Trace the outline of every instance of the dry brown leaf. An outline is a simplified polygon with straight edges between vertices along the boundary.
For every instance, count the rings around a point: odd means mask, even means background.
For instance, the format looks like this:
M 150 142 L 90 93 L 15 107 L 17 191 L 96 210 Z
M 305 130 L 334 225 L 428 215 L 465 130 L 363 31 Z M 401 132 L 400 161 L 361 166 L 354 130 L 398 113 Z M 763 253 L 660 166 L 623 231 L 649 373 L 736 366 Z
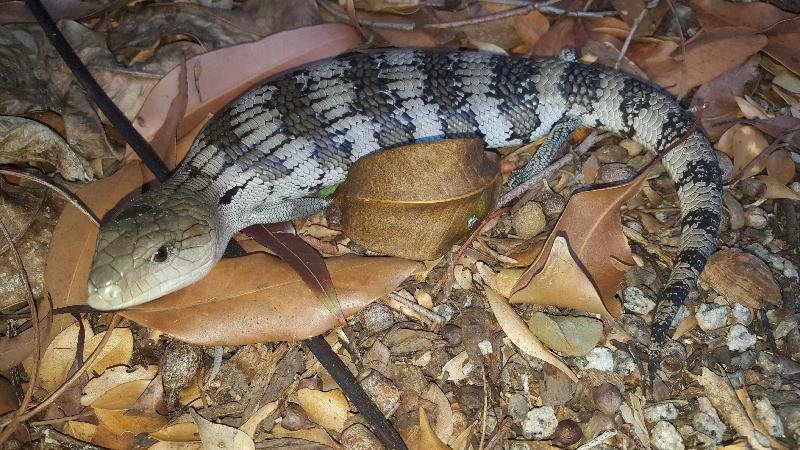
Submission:
M 800 75 L 800 58 L 797 57 L 797 42 L 800 42 L 800 16 L 797 16 L 784 20 L 771 27 L 767 32 L 769 43 L 762 51 L 778 61 L 797 75 Z
M 358 160 L 351 168 L 344 183 L 337 188 L 336 201 L 342 212 L 341 224 L 347 236 L 367 248 L 389 255 L 422 260 L 436 259 L 450 250 L 453 243 L 466 236 L 494 206 L 501 186 L 501 179 L 496 162 L 483 153 L 483 143 L 479 140 L 455 139 L 407 146 L 383 152 Z
M 328 391 L 322 391 L 306 388 L 302 388 L 297 391 L 298 403 L 306 412 L 310 420 L 327 429 L 332 430 L 338 433 L 342 432 L 347 421 L 352 414 L 349 410 L 350 407 L 346 397 L 341 389 L 335 389 Z
M 87 282 L 96 241 L 97 227 L 73 206 L 67 205 L 62 213 L 51 238 L 44 277 L 47 292 L 51 295 L 55 307 L 85 304 L 87 293 Z M 142 172 L 139 162 L 130 162 L 111 176 L 77 189 L 75 193 L 101 218 L 124 197 L 134 192 L 138 192 L 142 184 Z
M 515 28 L 525 44 L 531 49 L 535 47 L 541 36 L 549 30 L 549 22 L 547 18 L 539 12 L 534 10 L 524 16 L 518 16 L 515 20 Z
M 154 432 L 150 433 L 150 436 L 160 441 L 173 442 L 195 442 L 200 440 L 197 425 L 193 422 L 182 422 L 167 425 Z
M 565 374 L 575 382 L 579 381 L 572 370 L 550 351 L 546 349 L 530 330 L 527 325 L 512 308 L 505 299 L 491 289 L 486 289 L 484 292 L 490 304 L 492 310 L 499 324 L 508 337 L 520 350 L 529 355 L 540 359 L 552 365 Z
M 744 86 L 758 75 L 758 57 L 754 56 L 748 59 L 746 63 L 741 66 L 732 69 L 704 84 L 698 89 L 693 98 L 691 105 L 697 107 L 706 104 L 706 108 L 702 110 L 701 119 L 703 127 L 711 138 L 718 138 L 729 125 L 728 121 L 738 118 L 739 107 L 733 97 L 744 95 Z
M 131 437 L 140 433 L 147 433 L 155 431 L 161 428 L 167 423 L 167 418 L 160 416 L 156 417 L 148 416 L 140 416 L 128 415 L 125 410 L 108 410 L 100 408 L 94 408 L 94 412 L 99 424 L 106 428 L 112 433 L 120 437 L 124 435 Z M 93 439 L 96 443 L 103 444 Z
M 768 175 L 763 175 L 755 178 L 765 184 L 766 189 L 764 194 L 764 198 L 769 199 L 775 199 L 784 198 L 794 200 L 800 200 L 800 193 L 798 193 L 786 186 L 773 177 Z
M 421 406 L 419 409 L 419 429 L 417 434 L 410 440 L 412 441 L 409 446 L 409 450 L 451 450 L 451 448 L 441 441 L 434 432 L 430 424 L 425 411 Z
M 695 315 L 691 314 L 684 319 L 676 328 L 671 338 L 676 341 L 682 336 L 686 333 L 697 327 L 697 320 Z
M 521 291 L 529 284 L 536 274 L 543 269 L 555 240 L 559 236 L 565 237 L 574 256 L 589 277 L 603 301 L 606 310 L 615 316 L 621 313 L 621 305 L 614 297 L 624 274 L 618 267 L 635 265 L 630 248 L 621 228 L 620 206 L 637 193 L 645 182 L 652 165 L 635 178 L 627 183 L 609 187 L 584 191 L 574 195 L 570 199 L 565 210 L 548 238 L 542 252 L 518 282 L 515 291 Z M 570 297 L 565 291 L 560 296 L 549 299 L 548 304 L 560 307 L 562 301 Z M 516 292 L 512 298 L 513 303 L 519 301 Z M 587 291 L 583 288 L 581 297 L 586 298 Z M 590 307 L 592 305 L 584 305 L 580 308 Z
M 429 383 L 427 391 L 422 396 L 423 399 L 429 401 L 435 405 L 435 425 L 434 430 L 435 434 L 442 442 L 446 443 L 452 438 L 454 417 L 453 416 L 453 409 L 448 399 L 439 386 L 435 383 Z
M 277 33 L 255 42 L 233 46 L 195 56 L 186 61 L 188 90 L 188 97 L 184 116 L 178 127 L 177 137 L 185 135 L 209 114 L 216 111 L 237 97 L 257 82 L 270 76 L 310 62 L 334 56 L 362 43 L 361 35 L 352 27 L 341 24 L 324 24 Z M 176 67 L 159 81 L 151 91 L 133 122 L 142 135 L 149 140 L 163 127 L 180 84 L 177 80 L 181 73 L 181 67 Z M 317 35 L 317 40 L 308 38 Z
M 577 309 L 604 315 L 610 315 L 594 285 L 571 253 L 567 240 L 562 236 L 557 236 L 553 242 L 550 250 L 547 254 L 547 259 L 542 267 L 524 288 L 514 291 L 510 299 L 510 303 L 525 303 L 541 305 L 551 305 L 567 308 Z
M 783 11 L 776 7 L 765 2 L 735 3 L 722 0 L 690 0 L 689 3 L 698 16 L 701 23 L 705 28 L 719 28 L 733 26 L 743 26 L 758 30 L 767 28 L 783 20 L 793 18 L 793 14 Z
M 732 137 L 732 156 L 734 161 L 733 176 L 738 176 L 741 178 L 747 178 L 762 172 L 766 165 L 766 161 L 755 165 L 746 172 L 741 172 L 744 168 L 767 148 L 768 144 L 762 133 L 757 129 L 748 125 L 746 125 L 738 128 Z
M 581 48 L 588 38 L 588 34 L 584 27 L 583 23 L 571 17 L 562 17 L 551 24 L 550 28 L 540 37 L 532 51 L 533 55 L 545 57 L 556 57 L 563 48 Z
M 714 407 L 721 415 L 729 425 L 733 427 L 739 435 L 746 437 L 750 445 L 755 449 L 768 449 L 769 447 L 762 444 L 756 436 L 756 431 L 745 410 L 728 381 L 728 380 L 719 376 L 704 366 L 701 375 L 696 378 L 702 387 L 703 386 L 706 395 Z M 767 437 L 761 436 L 765 441 Z
M 111 389 L 115 387 L 131 381 L 142 380 L 147 380 L 148 382 L 154 378 L 158 370 L 158 365 L 150 365 L 147 367 L 138 367 L 132 372 L 128 366 L 122 366 L 112 367 L 103 372 L 100 376 L 94 378 L 89 381 L 84 388 L 80 401 L 82 406 L 88 406 Z
M 279 438 L 290 438 L 299 439 L 320 444 L 328 448 L 339 448 L 339 444 L 331 438 L 331 437 L 323 428 L 319 427 L 296 430 L 292 431 L 288 430 L 278 425 L 271 430 L 272 437 Z
M 768 38 L 762 34 L 756 34 L 752 29 L 741 27 L 729 27 L 700 32 L 687 42 L 683 59 L 679 60 L 681 53 L 672 60 L 668 60 L 655 64 L 651 64 L 644 68 L 654 81 L 665 88 L 678 97 L 682 97 L 693 88 L 709 81 L 731 69 L 737 67 L 743 63 L 751 56 L 766 46 Z
M 222 259 L 207 277 L 188 287 L 151 302 L 123 311 L 124 316 L 143 325 L 160 330 L 187 342 L 204 345 L 243 345 L 257 342 L 301 340 L 324 332 L 339 324 L 337 320 L 313 294 L 297 274 L 277 258 L 263 254 L 253 254 L 245 257 Z M 326 260 L 345 316 L 354 314 L 375 299 L 391 291 L 421 265 L 417 262 L 395 258 L 380 258 L 345 256 Z
M 729 217 L 729 228 L 734 231 L 742 228 L 745 224 L 744 209 L 740 202 L 727 190 L 723 192 L 723 201 Z
M 244 424 L 243 424 L 238 428 L 252 438 L 255 438 L 255 434 L 260 423 L 276 411 L 279 405 L 277 401 L 273 401 L 262 406 L 249 417 Z
M 735 96 L 734 99 L 745 118 L 752 119 L 767 119 L 771 116 L 767 112 L 752 100 L 753 99 L 746 95 L 743 97 Z
M 97 429 L 96 425 L 84 422 L 76 421 L 68 421 L 64 428 L 64 433 L 77 439 L 84 442 L 92 442 L 92 441 Z
M 717 292 L 724 296 L 730 301 L 740 303 L 754 309 L 759 309 L 767 305 L 778 306 L 782 304 L 782 296 L 779 288 L 766 264 L 755 255 L 731 248 L 719 250 L 711 255 L 705 268 L 701 275 L 701 279 Z
M 796 169 L 795 168 L 795 164 L 787 150 L 778 150 L 771 153 L 769 157 L 767 158 L 766 167 L 767 174 L 775 179 L 779 183 L 785 185 L 791 182 L 794 178 Z
M 151 379 L 140 379 L 129 381 L 112 388 L 95 400 L 91 405 L 91 407 L 119 411 L 128 409 L 136 403 L 136 401 L 146 389 L 150 383 Z
M 194 409 L 190 409 L 190 414 L 198 428 L 198 432 L 205 448 L 211 448 L 223 450 L 228 449 L 255 450 L 255 444 L 252 438 L 245 433 L 235 428 L 226 425 L 213 423 L 200 416 Z
M 39 364 L 39 380 L 38 385 L 47 392 L 51 393 L 65 381 L 76 358 L 78 338 L 80 327 L 79 323 L 75 323 L 56 335 L 42 354 Z M 85 339 L 89 340 L 94 336 L 90 324 L 84 320 Z M 27 371 L 31 373 L 33 354 L 22 363 Z
M 757 431 L 769 440 L 770 445 L 769 446 L 771 449 L 782 450 L 788 449 L 785 445 L 773 437 L 771 435 L 764 424 L 757 416 L 755 408 L 749 395 L 745 388 L 739 388 L 734 390 L 737 397 L 743 406 L 749 419 L 752 423 Z
M 127 365 L 131 359 L 133 351 L 133 336 L 130 328 L 115 328 L 110 338 L 101 350 L 99 355 L 91 365 L 86 368 L 86 372 L 91 376 L 104 372 L 109 367 L 120 365 Z M 97 347 L 104 336 L 106 332 L 104 331 L 86 340 L 83 357 L 85 361 Z
M 4 377 L 0 376 L 0 415 L 2 415 L 17 409 L 19 405 L 19 401 L 14 386 Z

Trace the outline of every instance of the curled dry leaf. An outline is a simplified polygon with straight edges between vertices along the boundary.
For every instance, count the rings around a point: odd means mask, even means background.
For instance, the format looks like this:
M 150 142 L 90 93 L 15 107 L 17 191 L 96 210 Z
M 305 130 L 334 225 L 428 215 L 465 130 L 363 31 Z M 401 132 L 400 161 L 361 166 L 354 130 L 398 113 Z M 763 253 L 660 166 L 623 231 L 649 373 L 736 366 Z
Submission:
M 544 347 L 524 322 L 508 303 L 505 299 L 491 289 L 487 289 L 484 291 L 492 310 L 499 324 L 510 340 L 522 351 L 529 355 L 540 359 L 552 365 L 561 371 L 574 381 L 579 381 L 571 369 L 564 364 L 560 359 Z
M 84 406 L 88 406 L 111 389 L 115 387 L 131 381 L 142 380 L 152 380 L 155 376 L 158 370 L 158 365 L 150 365 L 147 367 L 138 367 L 132 371 L 126 366 L 122 366 L 112 367 L 103 372 L 100 376 L 94 378 L 89 381 L 84 388 L 80 402 Z
M 99 355 L 91 365 L 86 368 L 87 373 L 91 375 L 101 373 L 110 367 L 120 365 L 127 365 L 131 359 L 133 351 L 133 337 L 130 328 L 116 328 L 112 331 L 112 335 L 101 350 Z M 86 340 L 83 359 L 86 360 L 97 347 L 104 336 L 106 332 L 102 332 Z
M 207 420 L 198 414 L 194 409 L 190 409 L 190 414 L 192 418 L 197 426 L 199 434 L 205 448 L 223 449 L 228 449 L 255 450 L 255 444 L 252 438 L 245 433 L 233 427 L 220 424 L 216 424 Z
M 55 307 L 84 304 L 86 300 L 88 276 L 96 242 L 97 226 L 92 223 L 74 207 L 68 204 L 63 211 L 55 228 L 51 239 L 44 276 L 46 289 L 52 298 Z M 142 183 L 142 172 L 139 161 L 127 164 L 113 175 L 80 188 L 74 191 L 98 217 L 102 217 L 123 198 L 132 193 L 140 190 Z
M 779 183 L 785 185 L 789 183 L 794 179 L 795 171 L 796 171 L 795 164 L 787 150 L 778 150 L 771 153 L 767 159 L 766 166 L 767 174 L 775 179 Z
M 779 288 L 766 264 L 759 258 L 749 253 L 734 249 L 722 249 L 711 255 L 705 268 L 701 275 L 701 279 L 717 292 L 724 296 L 730 301 L 739 303 L 755 309 L 761 308 L 767 305 L 778 306 L 782 304 L 782 296 Z
M 412 441 L 409 450 L 450 450 L 451 448 L 441 441 L 432 428 L 427 417 L 425 410 L 421 406 L 419 409 L 419 429 L 417 434 L 410 439 Z
M 509 300 L 513 303 L 526 303 L 542 305 L 552 305 L 567 308 L 578 309 L 599 314 L 610 315 L 594 285 L 574 257 L 564 236 L 557 236 L 553 242 L 543 267 L 524 288 L 514 292 Z
M 728 71 L 701 86 L 693 97 L 691 105 L 697 107 L 705 104 L 706 108 L 702 110 L 701 119 L 703 127 L 711 138 L 718 138 L 723 132 L 727 126 L 728 121 L 738 118 L 739 106 L 733 97 L 745 95 L 744 86 L 758 75 L 758 57 L 754 56 L 748 59 L 746 63 Z
M 784 198 L 794 200 L 800 200 L 800 194 L 792 190 L 770 175 L 763 175 L 755 178 L 761 182 L 764 183 L 765 187 L 764 197 L 768 199 L 773 199 Z
M 121 312 L 124 316 L 141 324 L 162 331 L 187 342 L 202 345 L 242 345 L 258 342 L 299 340 L 320 334 L 337 325 L 338 321 L 316 297 L 297 274 L 285 263 L 274 257 L 264 254 L 253 254 L 240 258 L 227 258 L 218 263 L 209 275 L 195 284 L 154 301 Z M 391 291 L 419 267 L 421 263 L 397 258 L 345 256 L 326 260 L 344 315 L 349 316 L 359 311 L 373 300 Z
M 87 161 L 75 152 L 65 140 L 51 128 L 37 121 L 21 117 L 0 115 L 0 164 L 25 164 L 39 167 L 47 172 L 54 169 L 66 179 L 71 180 L 87 181 L 92 179 L 92 172 Z
M 730 425 L 736 430 L 738 434 L 747 438 L 749 444 L 755 449 L 768 449 L 767 440 L 765 436 L 756 436 L 757 431 L 748 416 L 742 404 L 739 400 L 734 390 L 730 385 L 727 379 L 721 377 L 704 366 L 701 375 L 697 377 L 699 383 L 704 389 L 706 395 L 712 404 L 725 420 Z M 764 445 L 760 440 L 764 439 Z
M 42 354 L 39 366 L 39 386 L 49 394 L 56 389 L 67 379 L 68 373 L 76 358 L 80 324 L 74 323 L 56 335 Z M 82 325 L 85 331 L 85 340 L 89 340 L 94 336 L 90 324 L 84 320 Z M 25 369 L 31 374 L 32 362 L 32 356 L 22 362 Z
M 496 162 L 483 153 L 483 143 L 478 140 L 454 139 L 422 144 L 411 145 L 383 152 L 358 160 L 351 168 L 344 183 L 337 188 L 336 199 L 342 211 L 341 222 L 346 234 L 361 245 L 384 254 L 422 260 L 436 259 L 450 250 L 453 243 L 467 235 L 494 206 L 500 189 L 501 180 Z
M 182 443 L 195 442 L 200 440 L 197 424 L 193 422 L 186 422 L 174 423 L 167 425 L 156 431 L 150 433 L 150 436 L 160 441 L 171 442 L 180 442 Z
M 110 410 L 126 410 L 133 406 L 138 398 L 142 395 L 148 386 L 151 380 L 147 379 L 139 379 L 126 382 L 115 387 L 109 390 L 94 401 L 91 405 L 92 407 Z
M 340 433 L 344 428 L 345 424 L 351 415 L 349 403 L 341 389 L 335 389 L 328 391 L 323 391 L 306 388 L 302 388 L 297 391 L 298 404 L 305 410 L 308 415 L 309 419 L 318 424 L 324 428 Z
M 208 116 L 233 100 L 260 80 L 310 62 L 334 56 L 350 49 L 362 42 L 360 34 L 350 26 L 339 24 L 324 24 L 277 33 L 255 42 L 238 45 L 198 55 L 186 61 L 188 93 L 185 115 L 178 126 L 177 136 L 182 137 Z M 142 135 L 148 140 L 162 128 L 167 118 L 173 100 L 181 83 L 176 81 L 182 74 L 181 67 L 177 67 L 161 79 L 151 91 L 133 122 Z M 308 39 L 317 35 L 320 39 Z
M 94 408 L 94 412 L 100 425 L 105 428 L 116 436 L 110 436 L 108 440 L 121 439 L 123 436 L 130 437 L 140 433 L 147 433 L 155 431 L 161 428 L 167 423 L 167 418 L 160 416 L 142 416 L 130 415 L 124 410 L 108 410 L 100 408 Z M 99 441 L 98 444 L 103 445 Z
M 515 28 L 525 45 L 532 50 L 543 34 L 544 35 L 549 29 L 550 25 L 548 19 L 537 10 L 534 10 L 525 15 L 516 17 L 515 20 Z
M 624 275 L 620 267 L 631 267 L 635 264 L 627 240 L 622 231 L 620 209 L 622 204 L 639 192 L 653 166 L 652 164 L 631 181 L 614 186 L 580 192 L 572 196 L 544 246 L 542 252 L 517 283 L 511 298 L 512 302 L 523 302 L 527 295 L 539 300 L 546 300 L 545 304 L 583 309 L 588 311 L 602 313 L 593 303 L 583 304 L 584 300 L 592 297 L 584 283 L 573 283 L 579 289 L 576 296 L 569 295 L 570 290 L 564 291 L 548 300 L 531 289 L 526 288 L 550 259 L 551 250 L 557 237 L 563 236 L 569 244 L 570 252 L 585 271 L 603 302 L 604 310 L 615 316 L 621 314 L 621 305 L 614 296 Z M 576 270 L 551 262 L 554 269 L 567 269 L 576 274 Z M 578 301 L 570 300 L 569 305 L 562 303 L 570 297 L 576 297 Z M 549 278 L 556 283 L 558 278 L 554 275 Z

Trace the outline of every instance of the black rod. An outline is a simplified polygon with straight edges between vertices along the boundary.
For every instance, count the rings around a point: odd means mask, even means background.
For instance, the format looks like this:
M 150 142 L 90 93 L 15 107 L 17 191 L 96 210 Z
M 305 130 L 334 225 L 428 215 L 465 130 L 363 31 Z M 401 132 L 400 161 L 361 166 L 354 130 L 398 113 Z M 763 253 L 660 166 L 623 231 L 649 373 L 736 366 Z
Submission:
M 97 105 L 116 130 L 137 154 L 145 165 L 161 183 L 169 177 L 169 171 L 150 145 L 132 125 L 127 118 L 106 94 L 76 54 L 58 28 L 45 8 L 39 0 L 25 0 L 26 5 L 44 31 L 47 37 L 95 105 Z

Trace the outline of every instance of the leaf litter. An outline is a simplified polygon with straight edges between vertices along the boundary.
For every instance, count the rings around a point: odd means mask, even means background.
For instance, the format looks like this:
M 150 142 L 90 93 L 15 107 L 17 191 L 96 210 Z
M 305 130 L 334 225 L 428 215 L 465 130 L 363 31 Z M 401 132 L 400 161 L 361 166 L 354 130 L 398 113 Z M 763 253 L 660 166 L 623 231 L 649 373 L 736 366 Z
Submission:
M 680 405 L 679 414 L 654 425 L 643 419 L 655 405 L 643 399 L 641 361 L 630 337 L 646 334 L 650 315 L 645 298 L 615 295 L 619 288 L 648 284 L 657 292 L 676 247 L 674 192 L 659 185 L 663 170 L 657 166 L 628 186 L 581 191 L 581 171 L 611 174 L 610 163 L 641 170 L 650 162 L 633 149 L 612 163 L 582 156 L 548 178 L 555 195 L 572 198 L 560 220 L 543 199 L 524 198 L 542 205 L 546 232 L 525 240 L 514 236 L 514 210 L 497 218 L 463 250 L 450 249 L 459 236 L 449 230 L 436 252 L 450 255 L 404 282 L 419 266 L 410 260 L 357 256 L 372 253 L 346 226 L 348 212 L 338 209 L 295 224 L 300 238 L 329 255 L 356 254 L 326 259 L 331 283 L 318 268 L 308 271 L 320 289 L 310 290 L 290 267 L 263 253 L 223 262 L 206 281 L 126 314 L 136 322 L 111 332 L 108 347 L 47 418 L 87 405 L 86 416 L 52 424 L 59 432 L 102 447 L 129 448 L 137 432 L 153 448 L 174 443 L 200 448 L 201 440 L 233 448 L 254 443 L 376 446 L 375 438 L 344 401 L 320 412 L 306 397 L 324 398 L 336 390 L 326 372 L 295 345 L 256 343 L 273 340 L 296 340 L 342 326 L 337 311 L 349 322 L 327 335 L 352 372 L 365 376 L 367 353 L 400 398 L 390 420 L 402 433 L 422 429 L 425 445 L 461 449 L 501 440 L 534 446 L 548 442 L 525 439 L 541 401 L 554 401 L 556 420 L 584 425 L 583 444 L 597 438 L 615 447 L 661 442 L 664 422 L 681 432 L 666 436 L 688 447 L 734 441 L 780 449 L 791 444 L 796 406 L 786 397 L 793 383 L 769 384 L 798 354 L 795 311 L 784 305 L 797 283 L 797 254 L 788 243 L 797 229 L 795 200 L 800 196 L 796 173 L 799 117 L 792 73 L 796 74 L 797 13 L 758 2 L 741 4 L 717 0 L 698 0 L 680 6 L 678 18 L 663 4 L 649 11 L 636 1 L 610 1 L 614 17 L 566 17 L 561 9 L 527 9 L 495 4 L 429 6 L 418 3 L 355 2 L 355 18 L 370 35 L 396 45 L 494 48 L 514 52 L 556 56 L 563 47 L 578 48 L 583 59 L 620 68 L 648 78 L 702 106 L 701 119 L 736 174 L 725 187 L 729 212 L 719 241 L 723 246 L 702 277 L 698 296 L 688 301 L 688 326 L 707 319 L 707 304 L 726 304 L 731 312 L 718 329 L 684 331 L 679 341 L 691 370 L 723 369 L 727 377 L 695 376 L 685 369 L 656 387 L 658 399 Z M 316 59 L 345 51 L 362 42 L 356 29 L 335 21 L 348 16 L 334 1 L 304 2 L 295 12 L 248 4 L 214 11 L 193 4 L 112 6 L 106 17 L 64 23 L 74 41 L 95 53 L 102 84 L 174 168 L 209 115 L 261 78 Z M 51 127 L 48 138 L 100 180 L 77 190 L 101 217 L 148 179 L 137 163 L 123 162 L 117 137 L 105 135 L 84 97 L 60 94 L 66 74 L 58 61 L 49 77 L 32 70 L 0 112 Z M 82 305 L 94 228 L 68 205 L 54 230 L 43 278 L 54 307 Z M 37 402 L 61 386 L 80 347 L 85 355 L 102 337 L 105 322 L 91 314 L 79 346 L 76 325 L 55 314 L 52 336 L 68 326 L 63 348 L 45 350 Z M 186 368 L 174 405 L 167 405 L 161 374 L 169 372 L 158 357 L 175 337 L 198 344 L 226 346 L 216 369 L 210 370 L 211 351 L 193 350 L 200 363 Z M 587 400 L 611 377 L 627 398 L 611 433 L 603 433 L 604 407 Z M 408 190 L 425 166 L 453 167 L 432 144 L 420 147 L 434 157 L 387 184 L 388 189 Z M 69 155 L 43 164 L 23 155 L 19 162 L 69 178 L 79 178 Z M 508 290 L 516 281 L 537 295 L 536 304 L 514 306 L 485 285 Z M 420 243 L 391 229 L 383 235 L 394 242 L 393 256 Z M 440 295 L 434 288 L 455 253 L 457 276 Z M 600 323 L 574 343 L 564 323 Z M 710 408 L 729 426 L 717 437 L 703 420 Z M 219 424 L 164 412 L 190 405 Z M 66 4 L 57 15 L 79 19 L 87 13 L 83 6 Z M 556 358 L 533 334 L 549 329 L 552 348 L 569 357 Z M 599 222 L 581 215 L 594 203 L 607 211 Z M 307 417 L 297 427 L 287 405 L 299 403 Z M 2 362 L 10 367 L 19 362 L 26 353 L 3 352 Z M 603 12 L 577 3 L 563 7 L 577 14 Z M 672 26 L 677 19 L 692 37 L 684 43 Z M 318 295 L 331 299 L 333 285 L 341 307 L 319 303 Z M 32 68 L 57 59 L 19 59 Z M 54 109 L 53 116 L 30 116 L 33 109 Z M 519 261 L 534 261 L 520 281 Z M 364 218 L 388 217 L 396 213 L 371 211 Z M 58 103 L 42 97 L 37 92 L 57 92 Z M 763 312 L 768 333 L 752 317 Z M 519 163 L 515 155 L 500 163 L 507 168 Z M 564 391 L 551 375 L 576 387 Z M 130 68 L 110 62 L 111 51 Z M 739 383 L 736 390 L 719 388 L 729 381 Z M 108 48 L 97 36 L 113 35 Z M 182 18 L 171 26 L 162 20 L 171 16 Z M 381 341 L 392 343 L 380 358 Z M 783 434 L 761 422 L 784 426 Z M 139 69 L 144 77 L 120 76 Z M 491 212 L 491 202 L 480 206 L 482 214 Z M 109 32 L 110 19 L 123 25 Z M 607 317 L 622 314 L 615 326 Z M 13 245 L 25 247 L 25 234 Z M 607 137 L 601 144 L 623 144 Z

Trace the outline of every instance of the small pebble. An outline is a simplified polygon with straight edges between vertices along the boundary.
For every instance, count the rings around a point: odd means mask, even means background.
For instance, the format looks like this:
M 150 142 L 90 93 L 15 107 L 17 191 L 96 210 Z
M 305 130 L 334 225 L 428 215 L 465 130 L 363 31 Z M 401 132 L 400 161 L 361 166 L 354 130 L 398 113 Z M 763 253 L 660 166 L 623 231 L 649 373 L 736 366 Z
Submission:
M 715 152 L 722 173 L 722 177 L 724 182 L 730 181 L 733 171 L 734 166 L 732 161 L 730 157 L 726 154 L 722 152 L 716 151 Z
M 748 208 L 745 212 L 744 216 L 745 220 L 745 224 L 749 227 L 756 229 L 764 229 L 768 224 L 768 218 L 766 212 L 760 208 L 755 207 L 753 208 Z
M 509 415 L 515 423 L 520 424 L 524 421 L 530 408 L 529 402 L 525 396 L 519 393 L 515 393 L 509 398 L 507 407 Z
M 637 174 L 636 170 L 626 164 L 620 163 L 610 163 L 601 166 L 598 171 L 595 183 L 609 183 L 626 181 L 634 178 Z
M 721 441 L 726 429 L 725 424 L 721 421 L 717 412 L 706 397 L 702 397 L 698 398 L 699 408 L 698 412 L 693 416 L 692 423 L 696 431 L 699 433 L 698 437 L 708 445 L 714 447 Z
M 447 347 L 453 347 L 457 346 L 461 344 L 462 340 L 461 328 L 453 324 L 446 324 L 442 329 L 441 333 L 444 339 L 447 343 Z
M 744 326 L 740 324 L 735 324 L 731 326 L 726 338 L 727 346 L 731 351 L 743 351 L 749 349 L 755 345 L 757 338 Z
M 290 401 L 287 405 L 281 420 L 281 426 L 287 430 L 294 431 L 307 427 L 310 423 L 306 411 L 298 404 Z
M 553 442 L 559 445 L 565 446 L 569 446 L 578 442 L 582 439 L 583 435 L 580 425 L 572 419 L 566 419 L 559 422 L 552 438 Z
M 745 326 L 749 324 L 752 318 L 752 313 L 749 308 L 743 305 L 738 303 L 734 303 L 732 310 L 732 316 L 736 322 Z
M 626 309 L 637 314 L 644 315 L 648 313 L 654 309 L 656 304 L 649 296 L 645 294 L 643 290 L 638 287 L 632 286 L 625 289 L 623 297 L 623 304 Z
M 394 316 L 392 310 L 387 306 L 381 303 L 373 302 L 368 305 L 365 309 L 360 312 L 359 317 L 359 321 L 365 332 L 369 334 L 374 334 L 389 329 L 394 323 Z
M 616 386 L 610 383 L 604 383 L 592 389 L 592 397 L 595 405 L 598 410 L 606 414 L 613 415 L 618 411 L 622 402 L 622 394 Z
M 618 350 L 613 353 L 614 365 L 614 372 L 623 376 L 630 375 L 639 370 L 637 363 L 631 355 L 626 350 Z
M 598 149 L 593 153 L 601 164 L 616 163 L 624 161 L 628 156 L 628 151 L 624 148 L 618 145 L 612 144 L 607 144 Z
M 586 361 L 584 367 L 586 369 L 594 369 L 607 372 L 612 372 L 614 368 L 613 354 L 612 354 L 611 350 L 605 347 L 596 347 L 587 355 L 580 358 Z
M 653 449 L 660 450 L 683 450 L 684 448 L 683 440 L 681 435 L 671 423 L 664 421 L 659 421 L 653 428 L 651 432 L 650 441 Z
M 660 403 L 649 407 L 645 408 L 644 412 L 646 421 L 650 423 L 662 421 L 668 421 L 677 419 L 678 415 L 678 409 L 671 403 Z
M 785 436 L 784 428 L 780 417 L 775 409 L 766 397 L 755 398 L 754 405 L 757 418 L 764 424 L 771 436 L 778 438 L 781 438 Z
M 541 440 L 549 437 L 553 435 L 558 425 L 558 421 L 555 416 L 554 410 L 552 406 L 542 406 L 544 407 L 534 408 L 530 410 L 522 424 L 522 430 L 523 434 L 526 439 Z
M 623 148 L 627 151 L 628 155 L 632 157 L 639 155 L 642 151 L 642 146 L 637 142 L 633 140 L 629 139 L 624 139 L 619 142 L 619 146 Z
M 343 447 L 348 450 L 373 450 L 383 448 L 383 446 L 379 439 L 365 426 L 360 423 L 355 423 L 343 431 L 339 440 Z
M 377 371 L 371 370 L 368 375 L 359 382 L 365 392 L 387 418 L 399 407 L 400 401 L 400 390 L 386 377 Z
M 782 421 L 785 425 L 785 433 L 788 438 L 792 439 L 796 442 L 800 442 L 800 403 L 788 403 L 790 404 L 781 405 L 778 409 L 778 413 Z
M 695 315 L 698 325 L 703 330 L 708 331 L 724 327 L 727 323 L 727 319 L 730 309 L 727 305 L 723 305 L 715 303 L 701 303 Z
M 544 231 L 547 225 L 547 219 L 541 205 L 536 202 L 528 202 L 519 209 L 512 217 L 512 225 L 517 235 L 524 239 L 528 239 L 538 235 Z

